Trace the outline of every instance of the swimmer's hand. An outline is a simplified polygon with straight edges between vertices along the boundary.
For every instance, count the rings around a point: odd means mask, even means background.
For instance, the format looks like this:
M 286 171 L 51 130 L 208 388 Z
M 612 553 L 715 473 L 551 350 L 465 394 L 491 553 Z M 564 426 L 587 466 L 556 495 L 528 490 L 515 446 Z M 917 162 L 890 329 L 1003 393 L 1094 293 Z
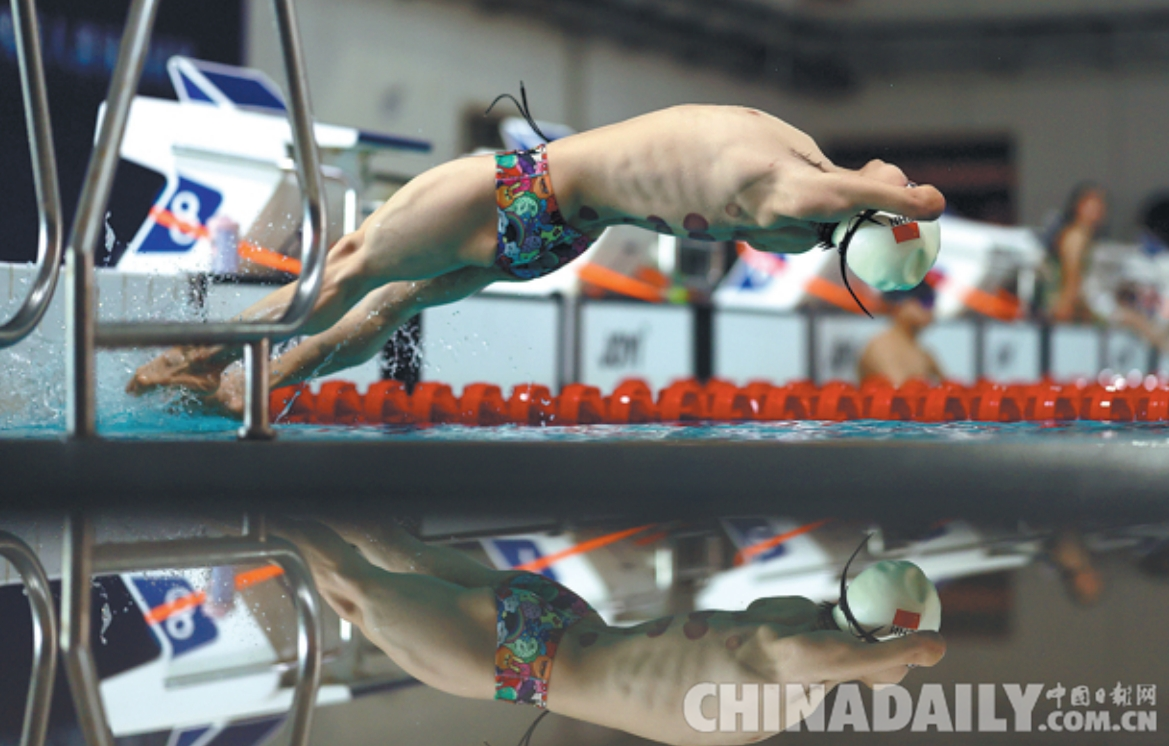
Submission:
M 874 159 L 859 170 L 841 168 L 827 162 L 820 164 L 821 168 L 798 168 L 787 171 L 778 189 L 774 183 L 761 182 L 760 188 L 766 193 L 760 219 L 766 227 L 744 231 L 741 238 L 758 250 L 780 253 L 803 253 L 825 240 L 824 229 L 868 210 L 883 211 L 917 220 L 936 220 L 945 209 L 945 198 L 938 189 L 929 185 L 913 186 L 903 171 L 895 165 Z
M 142 395 L 158 388 L 182 388 L 198 394 L 212 395 L 220 386 L 220 379 L 224 370 L 232 361 L 220 346 L 210 347 L 174 347 L 138 368 L 126 387 L 126 392 L 135 395 Z
M 243 367 L 236 366 L 226 372 L 220 377 L 217 388 L 211 394 L 199 397 L 198 405 L 205 413 L 241 419 L 245 403 L 245 379 Z
M 913 185 L 898 166 L 879 160 L 872 160 L 859 170 L 836 168 L 823 173 L 815 172 L 804 174 L 806 191 L 796 198 L 796 217 L 823 222 L 838 222 L 865 210 L 871 209 L 888 212 L 915 220 L 937 220 L 945 210 L 945 199 L 939 190 L 930 185 Z
M 803 597 L 758 598 L 747 610 L 736 615 L 743 621 L 763 622 L 761 629 L 738 650 L 738 658 L 766 680 L 780 683 L 825 684 L 826 691 L 845 681 L 859 681 L 869 686 L 900 683 L 912 667 L 932 667 L 945 656 L 946 642 L 937 632 L 920 632 L 874 644 L 866 642 L 848 633 L 836 630 L 830 616 L 825 618 L 822 607 Z
M 935 632 L 920 632 L 874 644 L 867 643 L 843 632 L 822 631 L 778 639 L 775 644 L 783 648 L 782 663 L 784 680 L 805 683 L 826 682 L 826 690 L 846 681 L 860 681 L 869 687 L 901 683 L 911 668 L 935 666 L 945 656 L 946 644 L 941 635 Z

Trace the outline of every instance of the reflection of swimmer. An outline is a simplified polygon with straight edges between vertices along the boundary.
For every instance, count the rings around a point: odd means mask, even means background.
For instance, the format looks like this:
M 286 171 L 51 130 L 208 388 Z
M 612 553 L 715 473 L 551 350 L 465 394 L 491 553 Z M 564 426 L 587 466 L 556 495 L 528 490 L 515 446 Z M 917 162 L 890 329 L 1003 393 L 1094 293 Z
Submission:
M 758 599 L 744 612 L 699 611 L 626 628 L 610 627 L 581 599 L 565 587 L 533 573 L 488 570 L 453 549 L 424 545 L 398 527 L 366 523 L 333 524 L 338 533 L 312 521 L 276 525 L 273 530 L 296 543 L 305 555 L 322 598 L 409 673 L 434 688 L 465 697 L 520 702 L 667 743 L 726 744 L 758 741 L 766 732 L 698 732 L 687 723 L 683 712 L 688 690 L 701 683 L 825 684 L 826 691 L 843 681 L 859 680 L 869 684 L 900 682 L 911 665 L 934 666 L 945 652 L 944 640 L 935 633 L 924 632 L 870 645 L 850 634 L 831 629 L 820 608 L 810 600 L 795 597 Z
M 1073 527 L 1065 527 L 1057 532 L 1051 542 L 1048 554 L 1051 561 L 1059 570 L 1063 578 L 1069 596 L 1078 604 L 1084 606 L 1093 606 L 1099 601 L 1103 588 L 1103 579 L 1095 564 L 1081 532 Z
M 915 378 L 941 382 L 943 374 L 935 359 L 920 344 L 918 340 L 919 333 L 933 322 L 934 291 L 928 284 L 923 283 L 909 291 L 885 294 L 885 299 L 890 308 L 891 326 L 871 340 L 862 353 L 858 363 L 858 377 L 862 380 L 874 376 L 883 376 L 896 386 Z
M 437 167 L 412 180 L 348 236 L 331 248 L 320 297 L 303 333 L 317 336 L 294 348 L 273 366 L 272 385 L 283 385 L 346 367 L 376 354 L 395 327 L 422 308 L 458 300 L 497 280 L 527 280 L 554 271 L 578 256 L 607 226 L 625 224 L 700 240 L 743 240 L 762 250 L 785 253 L 806 251 L 819 241 L 824 227 L 867 209 L 880 209 L 917 219 L 935 219 L 945 206 L 943 196 L 929 185 L 907 190 L 908 180 L 897 167 L 875 160 L 856 172 L 833 165 L 810 137 L 776 118 L 748 108 L 684 105 L 558 140 L 530 151 L 462 158 Z M 136 394 L 158 386 L 183 386 L 201 393 L 214 404 L 238 413 L 242 375 L 219 379 L 240 348 L 232 346 L 174 348 L 138 370 L 128 389 Z M 243 319 L 277 319 L 292 298 L 292 287 L 284 287 L 243 313 Z

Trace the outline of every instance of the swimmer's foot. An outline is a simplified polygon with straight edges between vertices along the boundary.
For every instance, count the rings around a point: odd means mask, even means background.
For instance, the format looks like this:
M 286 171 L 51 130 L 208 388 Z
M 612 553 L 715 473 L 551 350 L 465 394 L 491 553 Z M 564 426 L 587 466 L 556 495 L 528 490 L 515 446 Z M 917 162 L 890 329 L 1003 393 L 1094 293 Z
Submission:
M 224 370 L 232 361 L 229 350 L 222 346 L 207 347 L 174 347 L 139 368 L 126 386 L 126 391 L 131 394 L 141 395 L 160 387 L 181 387 L 197 393 L 214 394 L 220 387 L 220 379 Z

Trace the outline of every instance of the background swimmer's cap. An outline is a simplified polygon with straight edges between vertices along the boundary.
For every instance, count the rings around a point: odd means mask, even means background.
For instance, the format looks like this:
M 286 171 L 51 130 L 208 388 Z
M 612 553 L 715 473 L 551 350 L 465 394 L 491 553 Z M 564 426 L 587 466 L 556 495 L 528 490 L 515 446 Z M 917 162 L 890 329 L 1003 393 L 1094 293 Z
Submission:
M 918 631 L 938 631 L 941 623 L 941 604 L 935 586 L 915 564 L 901 560 L 884 560 L 868 568 L 855 578 L 847 589 L 847 603 L 858 624 L 880 641 Z M 838 627 L 843 631 L 856 634 L 839 604 L 833 610 L 833 617 Z
M 935 263 L 940 247 L 940 226 L 937 221 L 915 221 L 885 212 L 877 212 L 867 219 L 858 215 L 838 224 L 833 232 L 832 243 L 838 247 L 848 229 L 860 221 L 848 247 L 846 259 L 848 265 L 857 276 L 871 286 L 883 292 L 904 290 L 918 285 Z

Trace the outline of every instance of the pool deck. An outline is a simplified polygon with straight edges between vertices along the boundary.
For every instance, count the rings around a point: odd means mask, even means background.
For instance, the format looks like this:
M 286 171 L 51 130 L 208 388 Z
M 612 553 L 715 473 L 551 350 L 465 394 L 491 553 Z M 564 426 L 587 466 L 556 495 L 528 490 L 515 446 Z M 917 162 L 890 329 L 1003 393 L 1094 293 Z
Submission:
M 776 514 L 794 517 L 835 516 L 889 521 L 952 518 L 1036 522 L 1085 521 L 1126 524 L 1169 520 L 1169 448 L 1120 443 L 958 443 L 845 441 L 802 443 L 710 441 L 702 442 L 340 442 L 116 441 L 11 440 L 0 442 L 0 472 L 5 476 L 0 509 L 13 511 L 76 508 L 148 510 L 262 509 L 290 511 L 372 507 L 401 514 L 501 515 L 537 514 L 565 518 L 608 515 L 657 520 L 739 514 Z

